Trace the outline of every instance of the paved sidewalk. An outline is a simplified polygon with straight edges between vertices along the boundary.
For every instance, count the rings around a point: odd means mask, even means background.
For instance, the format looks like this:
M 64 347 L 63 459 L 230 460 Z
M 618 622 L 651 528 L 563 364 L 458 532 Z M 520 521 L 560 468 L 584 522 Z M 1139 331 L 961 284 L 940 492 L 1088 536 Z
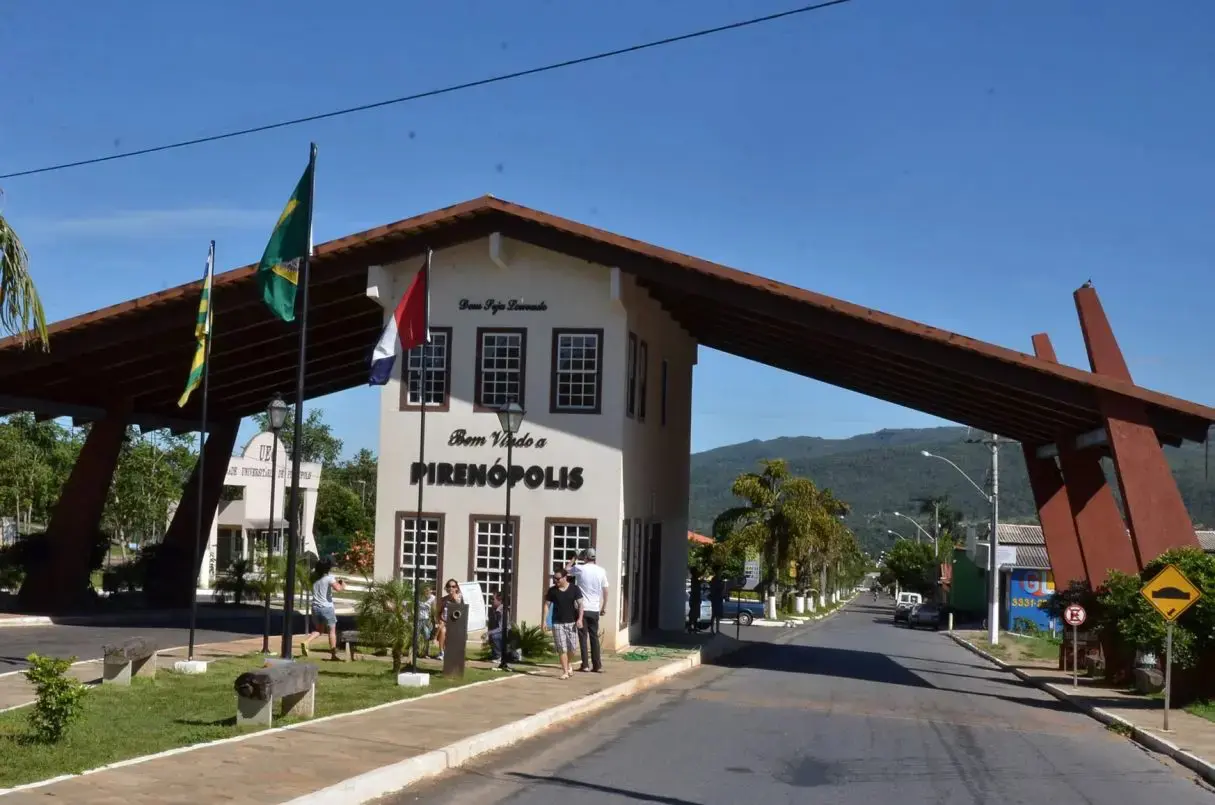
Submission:
M 1080 676 L 1077 687 L 1073 687 L 1071 673 L 1058 670 L 1057 664 L 1042 660 L 1017 658 L 1010 662 L 992 656 L 981 648 L 986 641 L 972 641 L 973 635 L 955 632 L 951 637 L 992 662 L 1012 672 L 1024 681 L 1041 688 L 1105 723 L 1120 724 L 1138 742 L 1153 750 L 1168 755 L 1197 773 L 1209 782 L 1215 784 L 1215 723 L 1177 708 L 1170 709 L 1168 733 L 1162 729 L 1163 699 L 1140 695 L 1132 689 L 1110 687 L 1101 680 Z
M 433 751 L 644 676 L 676 661 L 687 662 L 693 652 L 682 649 L 653 650 L 645 659 L 606 658 L 603 674 L 577 674 L 569 681 L 559 681 L 559 667 L 539 667 L 443 694 L 404 701 L 367 713 L 306 722 L 288 729 L 259 732 L 243 740 L 219 743 L 130 765 L 110 768 L 1 796 L 0 805 L 88 802 L 92 805 L 193 805 L 198 802 L 253 803 L 281 803 L 310 794 L 350 778 Z M 718 638 L 716 642 L 734 644 L 730 638 Z
M 33 702 L 32 688 L 26 679 L 24 673 L 16 672 L 0 677 L 0 711 Z M 195 645 L 195 659 L 209 660 L 227 656 L 240 655 L 260 651 L 263 639 L 259 636 L 234 641 L 201 645 Z M 81 661 L 73 666 L 69 673 L 83 682 L 91 684 L 100 682 L 102 675 L 102 660 Z M 158 651 L 158 667 L 171 669 L 174 661 L 186 659 L 187 648 L 184 646 Z M 101 644 L 96 649 L 101 652 Z

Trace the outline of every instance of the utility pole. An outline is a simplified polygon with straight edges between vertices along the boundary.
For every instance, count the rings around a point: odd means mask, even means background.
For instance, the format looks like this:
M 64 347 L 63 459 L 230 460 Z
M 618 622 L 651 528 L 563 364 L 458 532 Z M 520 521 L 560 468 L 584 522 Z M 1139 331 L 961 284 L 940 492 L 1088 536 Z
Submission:
M 1000 566 L 998 560 L 999 541 L 998 536 L 999 510 L 999 451 L 1001 446 L 1010 442 L 993 433 L 983 439 L 967 439 L 968 442 L 981 442 L 989 448 L 991 458 L 990 475 L 991 490 L 988 496 L 990 507 L 988 574 L 988 640 L 993 645 L 998 645 L 1000 630 L 999 626 L 1000 604 Z

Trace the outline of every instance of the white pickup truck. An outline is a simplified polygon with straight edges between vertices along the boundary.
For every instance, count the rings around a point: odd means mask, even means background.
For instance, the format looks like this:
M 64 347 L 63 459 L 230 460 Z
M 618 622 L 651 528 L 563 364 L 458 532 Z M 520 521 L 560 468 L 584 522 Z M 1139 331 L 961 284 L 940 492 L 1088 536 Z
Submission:
M 896 624 L 900 622 L 908 622 L 912 610 L 923 602 L 922 596 L 918 593 L 906 592 L 900 592 L 896 597 L 893 621 Z

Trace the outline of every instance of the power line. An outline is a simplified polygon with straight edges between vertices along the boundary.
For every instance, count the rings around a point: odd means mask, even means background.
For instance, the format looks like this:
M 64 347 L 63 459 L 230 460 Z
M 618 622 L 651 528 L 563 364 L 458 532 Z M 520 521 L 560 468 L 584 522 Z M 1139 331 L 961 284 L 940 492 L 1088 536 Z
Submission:
M 0 175 L 1 180 L 46 173 L 184 148 L 372 110 L 536 75 L 740 29 L 820 10 L 846 3 L 851 0 L 827 0 L 792 9 L 674 36 L 527 69 L 506 73 L 390 99 L 213 135 L 99 157 L 64 163 Z

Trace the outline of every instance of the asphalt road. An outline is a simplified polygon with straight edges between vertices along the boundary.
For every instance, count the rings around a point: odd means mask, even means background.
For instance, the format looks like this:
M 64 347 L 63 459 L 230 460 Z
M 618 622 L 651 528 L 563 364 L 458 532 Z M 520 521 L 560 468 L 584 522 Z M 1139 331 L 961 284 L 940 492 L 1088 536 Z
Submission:
M 939 634 L 893 627 L 889 622 L 889 598 L 879 610 L 866 599 L 827 621 L 799 631 L 788 644 L 756 643 L 730 659 L 730 667 L 706 666 L 621 705 L 387 798 L 384 804 L 437 805 L 657 803 L 664 805 L 737 805 L 744 802 L 863 805 L 1085 803 L 1108 805 L 1214 805 L 1215 796 L 1179 767 L 1151 755 L 1051 697 L 999 671 Z
M 138 635 L 156 639 L 163 648 L 188 645 L 188 628 L 170 628 L 163 626 L 116 625 L 112 626 L 81 626 L 57 625 L 53 626 L 17 626 L 0 628 L 0 673 L 18 671 L 27 667 L 26 657 L 31 653 L 60 657 L 75 657 L 79 660 L 99 659 L 103 645 Z M 225 641 L 262 633 L 261 621 L 247 620 L 243 622 L 221 623 L 206 623 L 207 629 L 196 629 L 196 644 Z

